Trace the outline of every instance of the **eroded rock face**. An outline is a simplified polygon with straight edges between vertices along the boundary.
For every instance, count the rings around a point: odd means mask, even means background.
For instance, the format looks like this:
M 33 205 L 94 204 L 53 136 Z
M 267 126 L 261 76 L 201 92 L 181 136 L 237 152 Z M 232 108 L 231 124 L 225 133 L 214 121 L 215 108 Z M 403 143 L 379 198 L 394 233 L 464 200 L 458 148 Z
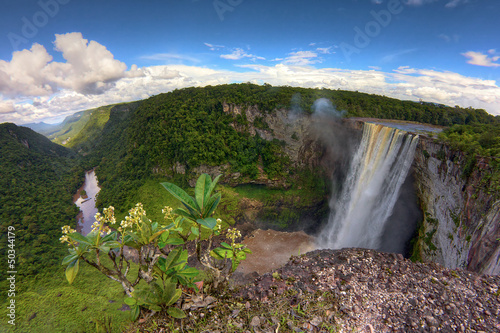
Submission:
M 450 268 L 466 268 L 476 272 L 492 274 L 500 274 L 500 210 L 500 201 L 495 202 L 493 196 L 487 192 L 487 186 L 481 182 L 491 171 L 487 160 L 481 159 L 477 161 L 477 165 L 469 175 L 464 175 L 467 163 L 466 158 L 463 153 L 451 149 L 446 145 L 425 137 L 421 137 L 413 165 L 418 193 L 425 215 L 419 244 L 422 258 L 426 261 L 434 261 Z
M 248 126 L 239 125 L 235 121 L 232 125 L 237 131 L 246 132 L 253 136 L 258 135 L 262 138 L 269 141 L 275 139 L 286 142 L 283 147 L 284 153 L 288 156 L 293 167 L 306 167 L 313 168 L 319 166 L 324 156 L 324 150 L 318 139 L 312 124 L 311 117 L 307 115 L 302 115 L 293 117 L 289 115 L 289 111 L 284 109 L 275 110 L 271 113 L 263 112 L 255 106 L 243 107 L 238 105 L 223 103 L 223 111 L 235 117 L 241 115 L 245 116 L 248 122 Z M 255 179 L 242 179 L 240 173 L 230 173 L 229 165 L 215 166 L 209 166 L 203 165 L 192 170 L 193 176 L 193 185 L 200 174 L 207 173 L 213 176 L 222 174 L 222 182 L 232 185 L 244 183 L 249 183 L 265 185 L 272 187 L 287 187 L 287 184 L 281 179 L 269 179 L 263 170 L 259 170 L 259 176 Z M 257 126 L 256 118 L 262 124 L 266 124 L 265 128 Z

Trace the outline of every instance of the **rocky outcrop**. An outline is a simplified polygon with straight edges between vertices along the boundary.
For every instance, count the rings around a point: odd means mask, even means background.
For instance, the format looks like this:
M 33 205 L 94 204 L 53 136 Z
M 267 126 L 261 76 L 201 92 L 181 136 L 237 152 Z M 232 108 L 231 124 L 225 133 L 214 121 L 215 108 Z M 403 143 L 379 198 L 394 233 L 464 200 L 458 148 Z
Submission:
M 417 248 L 423 260 L 437 262 L 449 268 L 466 268 L 479 273 L 500 274 L 500 205 L 500 201 L 495 202 L 494 197 L 488 190 L 488 184 L 484 181 L 492 171 L 486 159 L 477 159 L 475 168 L 471 169 L 470 162 L 462 152 L 454 150 L 446 145 L 431 138 L 423 136 L 420 140 L 413 164 L 418 194 L 424 214 L 424 220 L 420 232 Z
M 300 309 L 307 309 L 297 315 L 299 323 L 289 321 L 282 328 L 286 331 L 294 331 L 297 325 L 309 332 L 323 332 L 325 327 L 336 326 L 336 332 L 500 332 L 500 277 L 482 275 L 462 270 L 451 270 L 434 263 L 414 263 L 398 255 L 362 249 L 344 249 L 342 250 L 317 250 L 298 257 L 294 257 L 284 266 L 271 273 L 260 276 L 252 283 L 238 290 L 235 294 L 244 300 L 257 301 L 264 307 L 279 304 L 288 304 L 293 314 Z M 272 322 L 272 310 L 259 323 L 258 329 L 266 329 L 265 325 Z M 322 303 L 329 295 L 333 296 L 327 307 L 315 306 Z
M 307 168 L 312 169 L 320 166 L 325 154 L 325 149 L 320 143 L 310 116 L 304 114 L 291 116 L 289 111 L 285 109 L 279 109 L 268 112 L 260 110 L 255 106 L 242 107 L 238 105 L 223 103 L 223 111 L 232 115 L 235 120 L 230 126 L 241 132 L 248 133 L 253 136 L 258 135 L 267 141 L 278 140 L 283 142 L 282 150 L 290 160 L 290 167 L 297 168 Z M 286 188 L 290 185 L 283 179 L 270 179 L 263 170 L 261 165 L 258 165 L 259 173 L 255 179 L 246 178 L 237 172 L 231 172 L 229 164 L 217 166 L 201 165 L 190 170 L 190 185 L 194 186 L 197 177 L 203 173 L 207 173 L 214 177 L 221 174 L 221 182 L 234 186 L 240 184 L 257 184 L 272 187 Z M 177 162 L 171 170 L 175 173 L 185 173 L 185 166 Z M 153 170 L 157 173 L 166 173 L 162 170 Z M 319 168 L 325 170 L 331 168 L 331 162 L 329 167 Z M 245 121 L 238 121 L 241 117 Z

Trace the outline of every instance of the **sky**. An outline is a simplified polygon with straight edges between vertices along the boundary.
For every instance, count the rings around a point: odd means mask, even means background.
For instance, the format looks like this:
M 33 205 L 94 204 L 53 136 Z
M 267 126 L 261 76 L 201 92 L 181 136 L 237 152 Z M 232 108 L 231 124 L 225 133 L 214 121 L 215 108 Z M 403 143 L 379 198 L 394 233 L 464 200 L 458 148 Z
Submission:
M 142 99 L 179 88 L 240 82 L 349 90 L 383 95 L 406 100 L 421 100 L 453 106 L 481 108 L 494 115 L 500 115 L 500 1 L 496 0 L 274 0 L 53 0 L 0 0 L 2 5 L 0 13 L 0 122 L 29 123 L 42 121 L 55 124 L 74 112 L 105 105 Z

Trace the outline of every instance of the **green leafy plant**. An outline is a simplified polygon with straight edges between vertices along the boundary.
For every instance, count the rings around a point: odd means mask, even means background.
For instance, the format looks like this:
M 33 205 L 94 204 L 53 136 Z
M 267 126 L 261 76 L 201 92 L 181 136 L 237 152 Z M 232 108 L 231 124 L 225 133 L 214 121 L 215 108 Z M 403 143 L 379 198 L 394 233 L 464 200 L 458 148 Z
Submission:
M 212 217 L 221 199 L 221 193 L 212 194 L 218 181 L 218 176 L 213 182 L 209 175 L 204 174 L 199 177 L 195 189 L 195 197 L 191 197 L 183 190 L 171 183 L 161 183 L 167 190 L 182 202 L 183 207 L 174 210 L 170 207 L 165 207 L 162 212 L 164 216 L 162 223 L 154 222 L 149 219 L 141 203 L 129 210 L 129 215 L 118 224 L 114 216 L 114 210 L 112 206 L 103 210 L 103 214 L 98 213 L 91 232 L 85 236 L 67 226 L 62 227 L 63 235 L 59 240 L 69 245 L 69 255 L 63 259 L 62 264 L 67 265 L 66 278 L 70 284 L 74 281 L 78 273 L 81 261 L 91 265 L 109 278 L 120 283 L 129 298 L 125 301 L 131 308 L 131 317 L 134 321 L 141 315 L 141 309 L 154 312 L 165 311 L 174 318 L 185 318 L 185 313 L 174 305 L 182 295 L 181 286 L 198 291 L 196 283 L 200 271 L 187 265 L 189 254 L 185 247 L 187 242 L 194 242 L 196 258 L 212 273 L 215 290 L 223 282 L 227 282 L 228 278 L 251 251 L 235 241 L 242 236 L 237 229 L 229 229 L 225 235 L 231 240 L 231 245 L 222 241 L 222 246 L 212 249 L 213 237 L 220 235 L 227 226 L 220 220 Z M 125 246 L 135 252 L 139 267 L 136 277 L 129 276 L 131 262 L 125 254 Z M 107 256 L 111 261 L 111 265 L 103 263 L 102 256 Z M 230 269 L 226 269 L 227 262 L 231 263 Z M 139 285 L 142 280 L 147 283 Z
M 173 213 L 183 217 L 184 226 L 181 228 L 188 231 L 178 235 L 186 242 L 193 234 L 196 247 L 196 254 L 199 262 L 211 272 L 214 278 L 214 287 L 217 288 L 221 282 L 223 283 L 227 281 L 231 274 L 235 271 L 242 260 L 246 259 L 246 255 L 252 252 L 242 244 L 234 242 L 237 238 L 241 237 L 241 233 L 236 229 L 229 229 L 225 235 L 231 240 L 231 245 L 223 241 L 220 247 L 210 250 L 212 246 L 213 237 L 221 234 L 222 226 L 222 220 L 211 217 L 218 205 L 221 199 L 221 193 L 212 194 L 221 175 L 212 180 L 208 174 L 202 174 L 197 181 L 194 192 L 194 197 L 189 195 L 179 187 L 174 184 L 166 182 L 161 184 L 176 198 L 182 202 L 183 208 L 179 208 L 173 211 Z M 208 251 L 202 251 L 202 246 L 201 242 L 205 240 L 208 242 Z M 226 275 L 222 273 L 226 271 L 226 260 L 231 261 L 231 267 Z

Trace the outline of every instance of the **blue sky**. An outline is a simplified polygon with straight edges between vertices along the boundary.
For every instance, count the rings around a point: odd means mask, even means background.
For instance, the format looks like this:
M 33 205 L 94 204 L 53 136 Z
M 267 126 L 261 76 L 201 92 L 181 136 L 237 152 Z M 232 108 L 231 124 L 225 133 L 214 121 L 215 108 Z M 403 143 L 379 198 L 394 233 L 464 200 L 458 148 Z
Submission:
M 315 1 L 293 0 L 284 1 L 238 0 L 108 0 L 104 1 L 58 0 L 4 0 L 0 18 L 0 122 L 11 121 L 19 124 L 42 121 L 54 122 L 75 111 L 112 103 L 139 99 L 177 88 L 236 82 L 248 82 L 364 91 L 404 99 L 429 101 L 446 104 L 483 108 L 493 114 L 500 115 L 500 2 L 493 0 L 369 0 Z

